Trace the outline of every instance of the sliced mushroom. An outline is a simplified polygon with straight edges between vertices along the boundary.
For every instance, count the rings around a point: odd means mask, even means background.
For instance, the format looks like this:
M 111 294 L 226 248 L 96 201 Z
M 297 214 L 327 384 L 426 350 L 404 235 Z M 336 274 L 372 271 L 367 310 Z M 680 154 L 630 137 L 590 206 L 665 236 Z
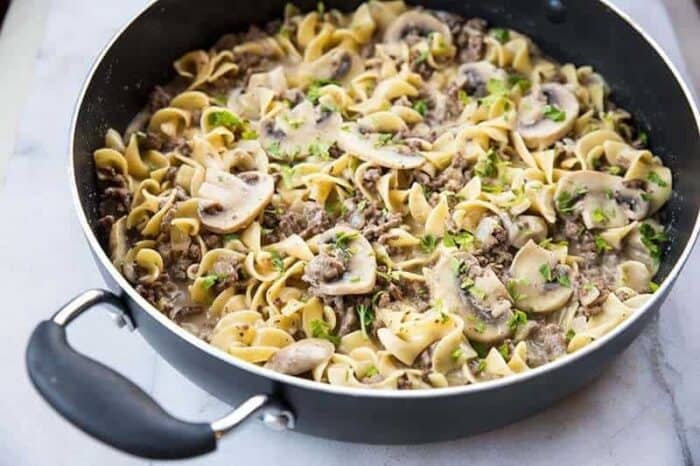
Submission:
M 391 23 L 387 28 L 384 34 L 384 42 L 394 43 L 402 41 L 405 37 L 411 34 L 415 34 L 424 37 L 436 32 L 441 34 L 448 43 L 452 43 L 452 35 L 448 26 L 431 14 L 421 9 L 412 9 L 400 15 L 393 23 Z
M 109 236 L 109 241 L 110 257 L 113 263 L 119 267 L 122 263 L 128 251 L 128 240 L 126 222 L 127 217 L 123 216 L 116 221 L 112 226 Z
M 533 240 L 538 243 L 547 238 L 548 230 L 546 222 L 543 218 L 533 215 L 523 215 L 519 216 L 513 220 L 505 214 L 501 214 L 501 219 L 508 233 L 508 238 L 511 245 L 517 248 L 523 247 L 529 240 Z
M 523 310 L 540 313 L 552 312 L 564 306 L 573 293 L 571 286 L 571 271 L 569 267 L 558 263 L 557 257 L 554 253 L 539 246 L 531 240 L 516 253 L 510 268 L 510 273 L 512 277 L 511 286 L 517 306 Z
M 343 249 L 331 252 L 345 254 L 345 263 L 337 278 L 330 281 L 319 280 L 315 285 L 320 294 L 334 296 L 364 294 L 373 290 L 376 279 L 376 258 L 372 247 L 368 240 L 358 231 L 345 226 L 339 226 L 326 231 L 311 240 L 311 246 L 322 254 L 333 249 Z
M 342 122 L 342 117 L 338 112 L 328 111 L 328 109 L 315 108 L 310 101 L 305 100 L 291 110 L 282 112 L 272 117 L 261 119 L 259 140 L 269 157 L 273 159 L 294 160 L 302 159 L 309 155 L 311 144 L 319 143 L 334 144 Z
M 490 80 L 505 80 L 507 77 L 506 72 L 487 61 L 478 61 L 480 62 L 465 63 L 458 68 L 455 83 L 459 88 L 464 90 L 469 95 L 478 98 L 484 97 L 488 94 L 487 85 Z
M 513 314 L 511 309 L 512 305 L 507 290 L 489 267 L 481 268 L 474 257 L 466 253 L 457 253 L 453 255 L 443 253 L 434 267 L 428 274 L 428 282 L 431 296 L 434 301 L 442 303 L 442 307 L 445 311 L 457 313 L 464 321 L 464 334 L 470 339 L 486 343 L 492 343 L 500 341 L 507 337 L 511 332 L 508 323 Z M 474 276 L 469 286 L 464 288 L 459 269 L 461 263 L 474 267 L 474 273 L 470 270 L 469 274 Z
M 649 203 L 645 198 L 645 192 L 633 183 L 627 183 L 620 177 L 598 171 L 582 170 L 569 173 L 559 179 L 555 193 L 556 205 L 559 212 L 564 213 L 580 212 L 584 223 L 588 229 L 597 228 L 614 228 L 626 226 L 632 220 L 642 220 L 649 211 Z
M 564 86 L 557 83 L 546 83 L 533 90 L 530 94 L 522 98 L 518 111 L 518 131 L 529 148 L 541 148 L 548 147 L 571 131 L 579 113 L 579 104 L 575 95 Z
M 313 74 L 313 79 L 324 80 L 346 81 L 360 73 L 364 70 L 364 65 L 362 60 L 356 52 L 343 48 L 339 47 L 333 49 L 325 54 L 313 63 L 311 70 Z
M 411 150 L 408 146 L 382 140 L 385 136 L 381 134 L 362 134 L 358 129 L 357 124 L 347 124 L 345 128 L 337 133 L 337 145 L 345 152 L 352 154 L 365 161 L 374 163 L 383 167 L 399 169 L 412 169 L 417 168 L 423 164 L 425 160 L 421 154 Z
M 272 197 L 274 190 L 274 178 L 266 173 L 255 171 L 239 173 L 235 175 L 215 168 L 207 168 L 205 179 L 198 192 L 200 200 L 198 210 L 199 217 L 203 225 L 210 231 L 222 234 L 232 233 L 246 227 L 265 207 Z
M 284 374 L 297 375 L 310 371 L 330 358 L 335 351 L 335 347 L 331 342 L 321 339 L 310 338 L 295 342 L 282 348 L 273 355 L 265 365 L 265 367 Z

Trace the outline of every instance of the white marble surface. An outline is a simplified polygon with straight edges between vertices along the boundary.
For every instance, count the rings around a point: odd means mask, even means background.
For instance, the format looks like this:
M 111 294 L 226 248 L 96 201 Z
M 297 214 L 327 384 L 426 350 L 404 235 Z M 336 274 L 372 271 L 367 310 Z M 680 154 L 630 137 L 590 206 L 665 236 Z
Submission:
M 77 224 L 69 194 L 67 178 L 67 142 L 71 110 L 88 67 L 105 41 L 146 1 L 35 0 L 37 9 L 46 4 L 48 16 L 45 25 L 37 13 L 15 18 L 25 27 L 39 29 L 43 38 L 37 52 L 29 45 L 14 52 L 36 57 L 26 75 L 1 63 L 0 87 L 16 88 L 18 75 L 30 89 L 21 111 L 10 120 L 19 122 L 16 143 L 7 163 L 5 181 L 0 187 L 0 281 L 4 303 L 0 358 L 3 375 L 0 385 L 0 463 L 10 465 L 130 466 L 152 464 L 117 452 L 84 435 L 57 416 L 33 391 L 24 370 L 23 351 L 31 328 L 71 296 L 87 288 L 103 285 Z M 534 417 L 501 430 L 453 442 L 424 445 L 394 446 L 367 446 L 321 440 L 294 433 L 274 433 L 254 422 L 222 441 L 217 453 L 183 463 L 196 465 L 275 464 L 298 465 L 393 464 L 550 465 L 691 465 L 700 459 L 700 315 L 694 306 L 700 296 L 693 279 L 700 273 L 700 254 L 695 252 L 657 320 L 596 382 L 579 394 Z M 174 372 L 138 335 L 116 329 L 104 313 L 91 312 L 71 328 L 70 337 L 78 348 L 119 369 L 153 394 L 165 407 L 176 414 L 194 420 L 211 420 L 229 409 Z M 619 4 L 632 13 L 678 62 L 681 58 L 665 11 L 659 0 L 616 0 Z

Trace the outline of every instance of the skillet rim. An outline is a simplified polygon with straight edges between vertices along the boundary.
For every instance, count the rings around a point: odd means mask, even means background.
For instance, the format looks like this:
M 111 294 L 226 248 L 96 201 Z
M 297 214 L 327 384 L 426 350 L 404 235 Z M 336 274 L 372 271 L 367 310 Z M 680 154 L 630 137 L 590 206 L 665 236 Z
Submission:
M 77 121 L 87 92 L 99 67 L 107 54 L 126 31 L 150 9 L 157 7 L 159 0 L 152 0 L 115 33 L 96 57 L 83 84 L 72 116 L 69 143 L 69 175 L 74 208 L 84 235 L 93 253 L 123 292 L 154 319 L 185 342 L 236 368 L 273 381 L 291 385 L 303 390 L 320 390 L 329 394 L 362 398 L 401 399 L 417 399 L 458 396 L 498 389 L 511 385 L 516 385 L 559 368 L 600 349 L 657 306 L 662 304 L 690 255 L 700 232 L 700 209 L 695 219 L 692 231 L 680 256 L 659 288 L 648 302 L 610 332 L 580 349 L 561 358 L 525 372 L 494 380 L 461 386 L 408 390 L 383 390 L 338 386 L 279 373 L 255 364 L 237 359 L 185 330 L 164 315 L 136 291 L 116 269 L 100 244 L 88 221 L 80 199 L 74 162 Z M 595 0 L 609 9 L 634 29 L 663 61 L 680 87 L 693 114 L 700 138 L 700 112 L 690 88 L 677 68 L 660 45 L 639 25 L 630 16 L 608 0 Z

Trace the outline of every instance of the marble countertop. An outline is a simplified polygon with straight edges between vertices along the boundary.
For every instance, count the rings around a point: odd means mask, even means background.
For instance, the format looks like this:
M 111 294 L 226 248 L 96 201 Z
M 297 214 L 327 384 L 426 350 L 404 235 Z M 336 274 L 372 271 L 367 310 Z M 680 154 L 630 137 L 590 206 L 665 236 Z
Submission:
M 26 0 L 14 2 L 0 38 L 0 99 L 9 103 L 0 120 L 0 153 L 9 155 L 4 165 L 5 178 L 0 187 L 0 282 L 4 299 L 0 364 L 4 373 L 0 389 L 0 463 L 10 465 L 133 466 L 153 463 L 121 454 L 84 435 L 56 415 L 33 391 L 25 373 L 23 353 L 30 330 L 74 294 L 91 287 L 103 286 L 74 215 L 67 180 L 67 141 L 71 111 L 84 76 L 97 53 L 115 31 L 147 2 L 141 0 L 99 1 L 79 0 Z M 366 446 L 318 439 L 291 432 L 271 432 L 258 423 L 250 423 L 223 440 L 216 453 L 182 463 L 192 465 L 273 464 L 306 465 L 376 464 L 391 465 L 459 464 L 482 465 L 520 464 L 531 465 L 691 465 L 700 460 L 700 314 L 692 308 L 700 295 L 692 277 L 700 275 L 700 252 L 695 250 L 659 316 L 605 372 L 603 376 L 581 392 L 538 415 L 498 431 L 447 443 L 399 446 Z M 167 410 L 189 420 L 212 420 L 230 409 L 176 373 L 138 335 L 118 330 L 102 312 L 90 312 L 69 330 L 75 347 L 120 370 L 150 392 Z M 681 54 L 661 0 L 615 0 L 653 35 L 682 69 Z M 0 176 L 3 172 L 3 160 L 0 156 Z

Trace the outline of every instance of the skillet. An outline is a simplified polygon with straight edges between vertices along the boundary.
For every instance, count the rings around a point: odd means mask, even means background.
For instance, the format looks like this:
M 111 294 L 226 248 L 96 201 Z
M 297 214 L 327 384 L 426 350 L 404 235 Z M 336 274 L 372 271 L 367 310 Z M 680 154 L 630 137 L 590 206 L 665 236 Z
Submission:
M 138 295 L 112 265 L 96 236 L 98 196 L 92 151 L 101 145 L 103 132 L 112 127 L 122 130 L 144 105 L 149 91 L 156 85 L 172 79 L 172 61 L 191 49 L 206 48 L 225 33 L 243 30 L 251 24 L 262 24 L 281 15 L 284 0 L 260 0 L 252 4 L 218 0 L 159 0 L 150 4 L 115 36 L 98 59 L 88 77 L 76 107 L 71 136 L 70 177 L 78 217 L 108 290 L 88 290 L 70 301 L 50 319 L 38 324 L 27 347 L 27 369 L 37 390 L 61 414 L 85 432 L 124 452 L 149 458 L 170 459 L 191 457 L 214 450 L 218 439 L 246 419 L 260 414 L 265 425 L 278 429 L 293 429 L 316 436 L 365 443 L 413 443 L 448 440 L 498 428 L 533 414 L 581 388 L 595 378 L 617 354 L 627 347 L 659 309 L 687 258 L 697 235 L 700 194 L 696 176 L 700 176 L 700 118 L 687 86 L 663 52 L 635 23 L 605 0 L 493 0 L 488 2 L 445 0 L 408 2 L 469 17 L 479 16 L 498 26 L 513 28 L 531 37 L 547 54 L 562 62 L 587 63 L 605 76 L 612 89 L 614 101 L 640 119 L 636 123 L 651 134 L 651 151 L 664 155 L 664 163 L 675 173 L 674 193 L 665 210 L 670 240 L 657 278 L 663 284 L 648 303 L 609 334 L 571 355 L 520 375 L 470 386 L 408 391 L 375 391 L 326 385 L 277 373 L 233 358 L 184 331 Z M 65 328 L 75 317 L 99 304 L 108 304 L 120 324 L 136 330 L 174 367 L 211 394 L 236 407 L 228 416 L 210 423 L 190 423 L 173 418 L 138 387 L 109 368 L 74 351 L 66 341 Z M 326 1 L 327 7 L 351 11 L 360 1 Z M 304 12 L 314 8 L 315 1 L 297 2 Z

